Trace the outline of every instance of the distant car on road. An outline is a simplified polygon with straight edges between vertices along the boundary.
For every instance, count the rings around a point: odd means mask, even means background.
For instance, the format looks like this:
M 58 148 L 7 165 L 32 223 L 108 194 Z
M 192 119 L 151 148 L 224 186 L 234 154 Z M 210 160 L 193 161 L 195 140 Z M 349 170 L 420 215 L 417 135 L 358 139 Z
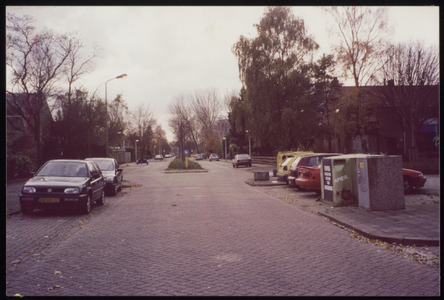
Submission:
M 105 182 L 105 188 L 106 192 L 112 195 L 117 195 L 118 191 L 122 190 L 123 173 L 123 169 L 120 168 L 118 162 L 113 158 L 86 158 L 85 160 L 89 161 L 93 161 L 97 163 L 102 172 Z
M 148 159 L 146 158 L 139 158 L 136 163 L 136 164 L 140 164 L 144 163 L 148 165 Z
M 163 159 L 162 155 L 156 155 L 155 158 L 155 160 L 163 160 Z
M 210 161 L 214 160 L 219 161 L 219 157 L 218 154 L 211 154 L 209 157 L 209 161 Z
M 245 165 L 246 167 L 250 167 L 252 166 L 252 162 L 251 157 L 247 154 L 237 154 L 239 155 L 235 155 L 234 160 L 233 158 L 232 163 L 233 167 L 237 167 L 236 168 L 241 165 Z
M 67 207 L 79 209 L 83 213 L 88 215 L 94 202 L 103 206 L 105 199 L 105 184 L 103 175 L 98 165 L 94 161 L 76 160 L 50 160 L 45 163 L 24 185 L 19 196 L 22 214 L 32 214 L 34 209 L 47 209 L 63 207 Z
M 195 154 L 194 156 L 195 160 L 203 160 L 203 155 L 201 154 Z

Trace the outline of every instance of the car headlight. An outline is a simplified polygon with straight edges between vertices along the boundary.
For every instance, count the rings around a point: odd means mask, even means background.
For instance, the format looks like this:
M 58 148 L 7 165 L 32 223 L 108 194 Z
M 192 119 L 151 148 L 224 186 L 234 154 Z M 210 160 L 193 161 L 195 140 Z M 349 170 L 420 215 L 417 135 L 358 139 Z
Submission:
M 114 181 L 114 177 L 107 177 L 106 179 L 105 177 L 105 182 L 113 182 Z
M 33 187 L 25 187 L 27 186 L 23 187 L 23 193 L 35 193 L 36 191 L 37 190 Z
M 64 191 L 65 193 L 70 194 L 78 194 L 80 192 L 79 189 L 80 188 L 66 188 Z
M 423 173 L 421 173 L 417 176 L 419 177 L 423 177 L 424 176 Z

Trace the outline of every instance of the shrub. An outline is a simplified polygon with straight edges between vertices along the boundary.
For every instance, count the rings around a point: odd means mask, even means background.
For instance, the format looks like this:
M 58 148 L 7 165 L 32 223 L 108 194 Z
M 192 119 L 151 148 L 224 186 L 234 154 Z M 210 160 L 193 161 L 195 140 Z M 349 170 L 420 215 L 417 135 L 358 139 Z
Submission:
M 30 176 L 30 172 L 34 170 L 34 165 L 32 161 L 28 156 L 20 155 L 12 155 L 7 157 L 7 175 L 8 179 L 23 178 L 27 178 Z
M 186 169 L 185 164 L 182 160 L 181 158 L 176 158 L 169 164 L 168 168 L 169 170 L 178 169 Z M 188 158 L 188 169 L 202 169 L 202 168 L 199 163 L 198 163 L 191 161 Z

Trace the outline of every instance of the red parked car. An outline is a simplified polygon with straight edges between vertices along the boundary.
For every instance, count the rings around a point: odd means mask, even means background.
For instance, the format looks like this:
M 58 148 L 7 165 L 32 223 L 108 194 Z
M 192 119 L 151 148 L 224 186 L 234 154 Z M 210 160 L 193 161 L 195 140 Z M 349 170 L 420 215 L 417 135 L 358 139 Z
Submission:
M 303 156 L 299 157 L 294 161 L 290 167 L 289 173 L 287 179 L 287 181 L 290 185 L 298 187 L 294 180 L 298 177 L 298 168 L 301 166 L 319 166 L 321 162 L 324 157 L 337 156 L 341 155 L 343 154 L 335 153 L 312 153 L 314 154 L 310 154 Z
M 407 169 L 403 169 L 403 174 L 404 190 L 405 194 L 413 191 L 413 189 L 417 189 L 423 187 L 424 187 L 426 180 L 427 180 L 425 176 L 420 172 L 415 170 Z
M 321 193 L 320 166 L 304 166 L 299 168 L 298 176 L 295 180 L 297 186 L 302 189 L 311 190 L 319 194 Z M 415 189 L 423 187 L 426 181 L 426 178 L 421 172 L 409 169 L 403 169 L 404 193 L 408 193 Z

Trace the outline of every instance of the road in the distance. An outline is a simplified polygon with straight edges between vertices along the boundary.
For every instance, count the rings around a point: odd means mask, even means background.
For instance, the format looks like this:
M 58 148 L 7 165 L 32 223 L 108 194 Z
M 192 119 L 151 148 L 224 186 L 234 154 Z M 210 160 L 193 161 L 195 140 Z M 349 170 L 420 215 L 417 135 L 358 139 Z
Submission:
M 136 185 L 70 237 L 65 239 L 42 260 L 8 284 L 8 294 L 35 295 L 264 295 L 439 295 L 439 269 L 434 268 L 404 259 L 384 249 L 352 239 L 347 232 L 314 215 L 271 197 L 243 182 L 254 175 L 243 168 L 236 169 L 223 162 L 198 161 L 210 172 L 205 173 L 167 174 L 163 172 L 170 160 L 125 169 L 125 178 Z M 32 227 L 33 218 L 27 220 Z

